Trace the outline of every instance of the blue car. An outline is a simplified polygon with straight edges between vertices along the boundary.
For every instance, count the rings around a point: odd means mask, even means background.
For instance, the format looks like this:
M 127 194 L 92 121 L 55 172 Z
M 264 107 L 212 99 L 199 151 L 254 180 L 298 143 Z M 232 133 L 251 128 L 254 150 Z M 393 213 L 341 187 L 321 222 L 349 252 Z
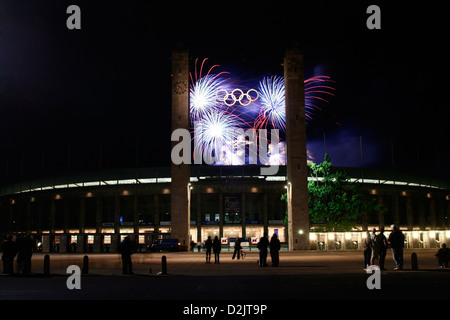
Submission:
M 160 239 L 156 240 L 150 245 L 148 249 L 153 252 L 158 251 L 179 251 L 180 249 L 180 244 L 177 239 Z

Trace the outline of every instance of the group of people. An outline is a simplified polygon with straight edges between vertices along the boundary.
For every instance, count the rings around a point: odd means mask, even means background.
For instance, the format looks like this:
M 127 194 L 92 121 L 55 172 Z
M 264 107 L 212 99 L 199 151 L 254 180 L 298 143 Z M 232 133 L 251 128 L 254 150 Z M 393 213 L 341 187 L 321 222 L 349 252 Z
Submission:
M 261 238 L 257 246 L 259 250 L 259 256 L 258 265 L 262 267 L 267 267 L 267 262 L 268 248 L 270 248 L 270 253 L 272 261 L 272 266 L 279 266 L 279 258 L 280 242 L 276 234 L 274 234 L 269 242 L 266 234 Z M 220 263 L 219 258 L 221 250 L 221 242 L 216 235 L 213 241 L 209 235 L 204 245 L 206 250 L 206 263 L 210 263 L 211 257 L 211 252 L 215 253 L 214 254 L 216 264 Z M 238 237 L 234 243 L 234 250 L 232 259 L 233 261 L 236 257 L 238 261 L 242 257 L 243 259 L 244 253 L 242 250 L 241 241 Z
M 394 270 L 403 270 L 403 250 L 405 242 L 405 237 L 403 233 L 396 225 L 392 225 L 392 231 L 387 239 L 384 233 L 384 228 L 381 228 L 378 234 L 376 234 L 376 229 L 373 229 L 372 232 L 368 232 L 364 240 L 364 269 L 367 269 L 371 265 L 375 265 L 374 260 L 379 259 L 379 266 L 380 270 L 385 270 L 385 260 L 388 247 L 389 245 L 391 249 L 394 263 Z M 447 248 L 445 242 L 435 255 L 437 257 L 440 268 L 447 267 L 450 259 L 450 249 Z
M 279 252 L 281 245 L 279 240 L 277 234 L 274 233 L 269 243 L 268 239 L 266 234 L 261 238 L 257 246 L 259 250 L 259 255 L 258 266 L 263 267 L 267 267 L 267 260 L 268 248 L 270 249 L 270 253 L 273 267 L 277 267 L 279 264 Z
M 372 232 L 367 232 L 364 242 L 364 269 L 371 265 L 374 265 L 374 260 L 379 259 L 379 266 L 380 270 L 385 270 L 385 260 L 388 247 L 390 245 L 392 251 L 393 259 L 395 266 L 394 270 L 403 270 L 403 252 L 405 236 L 397 226 L 392 225 L 392 231 L 387 239 L 384 233 L 384 228 L 382 227 L 378 235 L 376 233 L 376 229 L 373 229 Z
M 8 235 L 5 241 L 2 245 L 1 251 L 3 252 L 2 256 L 3 266 L 3 273 L 8 274 L 13 274 L 18 273 L 27 274 L 31 273 L 31 259 L 33 252 L 33 241 L 30 236 L 31 235 L 26 235 L 18 237 L 17 241 L 14 241 L 12 235 Z M 14 260 L 17 254 L 17 267 L 14 271 Z
M 219 264 L 220 262 L 221 243 L 218 237 L 219 236 L 215 236 L 214 240 L 211 239 L 211 236 L 208 236 L 208 238 L 205 242 L 206 254 L 206 263 L 210 263 L 211 257 L 211 250 L 214 254 L 215 264 Z

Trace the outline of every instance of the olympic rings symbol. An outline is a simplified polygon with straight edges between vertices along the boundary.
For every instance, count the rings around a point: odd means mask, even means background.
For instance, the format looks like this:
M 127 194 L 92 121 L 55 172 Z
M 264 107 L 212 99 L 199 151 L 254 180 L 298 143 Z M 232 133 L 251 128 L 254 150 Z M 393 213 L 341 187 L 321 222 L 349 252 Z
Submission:
M 259 98 L 258 92 L 254 89 L 249 89 L 246 94 L 240 89 L 236 88 L 230 92 L 224 89 L 219 89 L 216 94 L 217 100 L 223 102 L 228 106 L 233 106 L 237 102 L 243 106 L 247 106 Z M 251 92 L 256 93 L 252 95 Z

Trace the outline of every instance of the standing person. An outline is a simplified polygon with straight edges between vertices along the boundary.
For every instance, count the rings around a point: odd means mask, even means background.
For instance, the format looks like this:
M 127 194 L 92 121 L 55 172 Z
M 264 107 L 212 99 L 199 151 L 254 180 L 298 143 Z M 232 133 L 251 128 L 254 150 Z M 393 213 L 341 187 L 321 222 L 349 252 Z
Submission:
M 235 241 L 234 253 L 233 254 L 232 259 L 233 261 L 236 255 L 237 255 L 237 260 L 241 259 L 240 258 L 240 253 L 242 248 L 241 246 L 241 242 L 238 236 Z
M 266 233 L 265 232 L 263 237 L 261 237 L 261 238 L 257 246 L 257 247 L 259 250 L 259 255 L 258 266 L 263 267 L 267 267 L 267 261 L 266 263 L 267 258 L 269 242 L 268 238 Z
M 272 237 L 269 245 L 271 258 L 273 267 L 277 267 L 279 264 L 279 258 L 280 242 L 276 233 L 274 233 Z
M 375 260 L 378 259 L 378 254 L 379 254 L 377 245 L 376 240 L 376 229 L 374 228 L 371 233 L 370 235 L 371 247 L 371 256 L 370 261 L 371 265 L 375 265 Z
M 445 267 L 448 268 L 448 266 L 450 258 L 450 249 L 447 248 L 446 243 L 443 243 L 441 247 L 435 255 L 436 256 L 438 260 L 439 266 L 441 268 Z
M 221 250 L 221 243 L 217 236 L 215 236 L 212 246 L 213 246 L 213 250 L 215 258 L 215 265 L 216 263 L 218 264 L 220 263 L 219 258 Z
M 133 274 L 132 269 L 132 261 L 131 257 L 133 249 L 133 247 L 130 239 L 127 235 L 121 243 L 120 242 L 119 249 L 121 254 L 122 260 L 122 273 L 125 274 Z
M 366 234 L 366 238 L 365 236 L 363 243 L 364 263 L 364 269 L 366 269 L 371 265 L 372 249 L 372 243 L 370 234 L 367 230 Z
M 31 272 L 31 260 L 33 249 L 33 242 L 29 234 L 22 236 L 18 239 L 16 243 L 17 249 L 17 272 L 27 274 Z
M 190 245 L 190 251 L 193 252 L 194 252 L 196 244 L 193 240 L 191 240 Z
M 405 238 L 403 233 L 398 228 L 396 225 L 392 225 L 393 230 L 389 236 L 388 241 L 388 243 L 390 243 L 393 255 L 393 259 L 395 264 L 395 266 L 394 270 L 402 270 L 403 268 L 403 254 L 404 240 Z
M 6 242 L 3 243 L 2 248 L 3 256 L 2 254 L 3 268 L 3 273 L 10 274 L 14 274 L 13 263 L 14 263 L 14 259 L 17 253 L 17 248 L 16 243 L 13 239 L 12 235 L 8 235 Z
M 211 236 L 208 236 L 208 238 L 205 242 L 206 254 L 206 262 L 207 264 L 210 263 L 211 258 L 211 254 L 212 244 Z
M 24 245 L 24 273 L 28 274 L 31 273 L 31 260 L 33 252 L 34 247 L 34 243 L 32 238 L 31 238 L 30 234 L 28 234 L 25 236 Z
M 382 227 L 379 234 L 377 235 L 376 240 L 377 247 L 379 256 L 379 264 L 380 270 L 386 270 L 384 265 L 385 263 L 385 259 L 387 251 L 388 244 L 386 236 L 384 234 L 384 227 Z
M 24 260 L 25 255 L 24 248 L 24 236 L 20 235 L 22 236 L 17 236 L 16 243 L 17 251 L 16 268 L 16 272 L 19 273 L 23 273 L 24 269 Z

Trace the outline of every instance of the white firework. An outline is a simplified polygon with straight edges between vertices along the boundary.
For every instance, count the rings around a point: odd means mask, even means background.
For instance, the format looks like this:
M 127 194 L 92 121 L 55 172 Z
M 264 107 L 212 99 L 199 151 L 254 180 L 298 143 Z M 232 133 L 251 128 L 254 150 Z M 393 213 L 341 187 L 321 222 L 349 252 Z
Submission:
M 197 80 L 192 86 L 190 90 L 190 110 L 191 118 L 193 121 L 197 120 L 201 118 L 206 114 L 217 108 L 218 103 L 216 95 L 218 90 L 223 87 L 225 81 L 217 76 L 219 75 L 206 75 Z
M 194 141 L 196 152 L 200 152 L 207 155 L 210 159 L 209 160 L 205 159 L 206 162 L 217 163 L 223 160 L 224 154 L 230 151 L 237 135 L 236 131 L 239 127 L 239 119 L 234 115 L 221 110 L 216 110 L 213 112 L 204 112 L 201 119 L 194 122 Z
M 285 89 L 283 77 L 274 76 L 272 77 L 267 77 L 260 81 L 258 90 L 260 102 L 261 112 L 257 120 L 257 125 L 264 126 L 269 122 L 276 128 L 285 131 L 286 123 Z

